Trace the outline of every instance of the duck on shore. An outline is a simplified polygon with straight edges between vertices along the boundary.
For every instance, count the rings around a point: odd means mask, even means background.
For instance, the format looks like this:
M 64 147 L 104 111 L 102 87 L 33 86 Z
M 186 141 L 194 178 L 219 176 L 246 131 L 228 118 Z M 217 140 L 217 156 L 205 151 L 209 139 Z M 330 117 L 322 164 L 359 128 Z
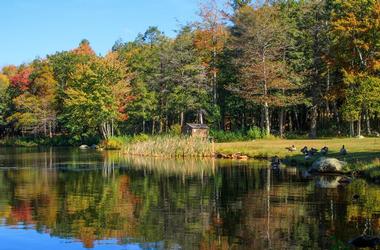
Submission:
M 305 146 L 299 151 L 305 155 L 309 154 L 308 153 L 308 148 L 309 147 Z
M 326 155 L 327 155 L 329 150 L 327 146 L 325 146 L 320 150 L 321 154 Z
M 293 152 L 297 150 L 297 147 L 296 149 L 295 145 L 290 146 L 292 147 L 288 147 L 284 148 L 286 149 L 290 152 Z
M 340 154 L 342 155 L 346 155 L 347 153 L 347 151 L 344 145 L 342 145 L 342 148 L 340 150 Z
M 317 152 L 318 154 L 318 149 L 312 147 L 309 151 L 309 152 L 312 156 L 316 154 Z

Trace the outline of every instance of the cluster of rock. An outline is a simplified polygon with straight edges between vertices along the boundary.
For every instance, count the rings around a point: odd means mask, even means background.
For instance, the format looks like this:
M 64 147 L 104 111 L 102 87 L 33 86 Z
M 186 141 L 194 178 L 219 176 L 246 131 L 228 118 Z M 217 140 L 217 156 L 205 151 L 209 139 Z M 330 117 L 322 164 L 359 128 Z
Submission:
M 216 154 L 216 158 L 221 159 L 226 159 L 243 160 L 248 160 L 249 158 L 248 156 L 241 153 L 228 154 L 218 153 Z

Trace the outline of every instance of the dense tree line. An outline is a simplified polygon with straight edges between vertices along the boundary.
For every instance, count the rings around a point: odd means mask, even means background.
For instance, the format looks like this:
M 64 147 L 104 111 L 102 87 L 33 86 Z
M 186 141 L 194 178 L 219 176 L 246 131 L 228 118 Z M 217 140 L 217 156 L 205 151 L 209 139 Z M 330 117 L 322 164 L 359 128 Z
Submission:
M 202 5 L 199 12 L 199 21 L 181 27 L 174 38 L 166 36 L 154 26 L 131 42 L 117 41 L 107 56 L 97 56 L 86 39 L 76 49 L 57 53 L 21 66 L 6 66 L 0 71 L 0 135 L 36 135 L 49 137 L 64 135 L 78 141 L 97 136 L 107 138 L 115 134 L 160 133 L 168 132 L 173 125 L 182 125 L 186 122 L 205 122 L 216 130 L 247 130 L 252 127 L 260 127 L 264 132 L 284 136 L 289 133 L 308 134 L 312 137 L 323 135 L 343 135 L 360 136 L 364 126 L 366 135 L 374 134 L 380 127 L 380 0 L 284 0 L 266 1 L 262 4 L 248 0 L 234 0 L 229 3 L 230 8 L 221 8 L 214 0 Z

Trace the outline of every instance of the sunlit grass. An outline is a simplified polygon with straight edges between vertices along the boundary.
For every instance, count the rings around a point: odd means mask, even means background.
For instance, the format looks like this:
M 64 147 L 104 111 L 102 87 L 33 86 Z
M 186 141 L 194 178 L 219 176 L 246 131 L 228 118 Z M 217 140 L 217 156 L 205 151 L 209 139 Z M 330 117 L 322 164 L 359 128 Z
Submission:
M 304 160 L 304 156 L 300 153 L 300 149 L 305 146 L 309 148 L 313 147 L 319 149 L 325 146 L 329 147 L 329 156 L 350 162 L 368 162 L 380 156 L 380 138 L 366 138 L 362 139 L 352 138 L 346 138 L 344 139 L 329 139 L 307 140 L 285 140 L 281 139 L 273 140 L 259 140 L 246 142 L 220 143 L 216 144 L 216 152 L 227 154 L 235 153 L 239 152 L 253 158 L 264 158 L 271 157 L 276 155 L 282 158 L 290 158 L 299 162 Z M 347 156 L 342 156 L 338 153 L 344 144 L 348 151 Z M 296 152 L 290 152 L 284 148 L 291 146 L 294 145 L 298 148 Z

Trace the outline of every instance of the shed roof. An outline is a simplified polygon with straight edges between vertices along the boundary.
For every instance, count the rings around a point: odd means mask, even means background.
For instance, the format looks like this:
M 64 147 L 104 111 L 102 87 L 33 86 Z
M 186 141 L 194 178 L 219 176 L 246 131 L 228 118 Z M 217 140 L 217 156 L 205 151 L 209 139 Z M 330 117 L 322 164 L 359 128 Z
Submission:
M 209 127 L 205 124 L 204 124 L 189 123 L 185 124 L 193 129 L 209 129 Z

